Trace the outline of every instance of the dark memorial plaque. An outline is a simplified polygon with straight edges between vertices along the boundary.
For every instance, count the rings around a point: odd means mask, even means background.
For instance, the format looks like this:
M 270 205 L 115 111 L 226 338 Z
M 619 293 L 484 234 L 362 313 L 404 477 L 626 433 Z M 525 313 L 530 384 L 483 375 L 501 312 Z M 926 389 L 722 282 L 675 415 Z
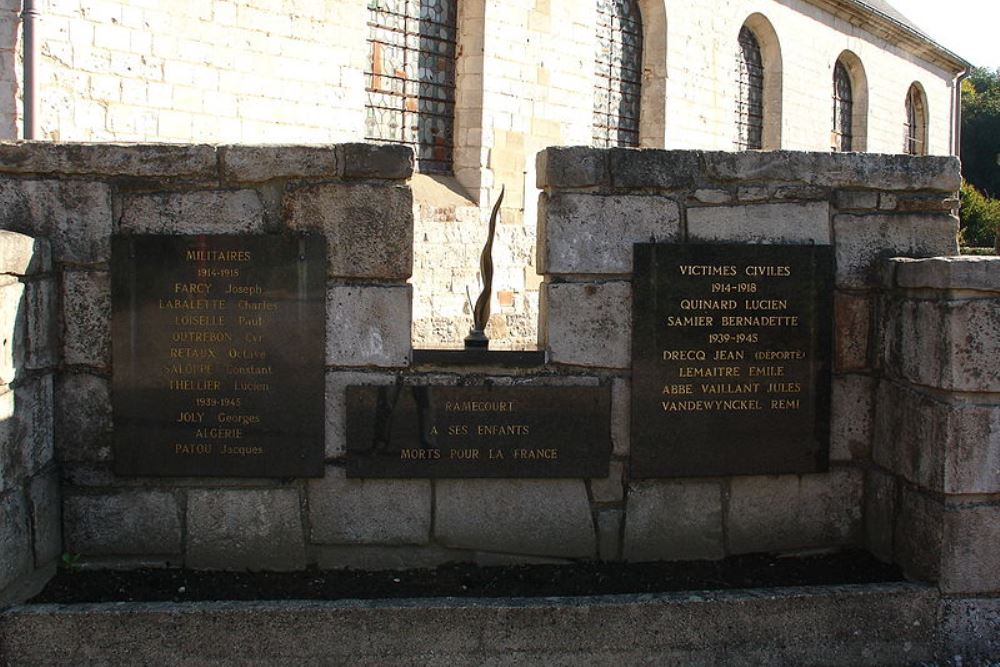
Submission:
M 398 384 L 389 386 L 351 386 L 347 388 L 347 477 L 355 478 L 556 478 L 607 477 L 611 450 L 610 429 L 610 391 L 609 387 L 409 386 Z
M 113 386 L 115 469 L 121 475 L 282 477 L 322 475 L 324 454 L 325 242 L 321 236 L 188 236 L 138 235 L 114 237 L 112 246 Z
M 718 245 L 636 244 L 634 251 L 631 477 L 638 478 L 822 472 L 828 467 L 832 254 L 829 246 Z

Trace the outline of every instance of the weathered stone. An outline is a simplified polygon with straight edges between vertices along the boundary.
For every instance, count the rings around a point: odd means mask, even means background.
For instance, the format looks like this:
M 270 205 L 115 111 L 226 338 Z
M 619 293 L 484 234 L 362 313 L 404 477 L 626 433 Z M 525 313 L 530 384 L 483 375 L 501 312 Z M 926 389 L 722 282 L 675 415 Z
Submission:
M 279 571 L 303 569 L 306 565 L 305 542 L 300 512 L 299 492 L 295 489 L 217 489 L 213 490 L 193 490 L 189 493 L 187 508 L 187 539 L 185 559 L 186 566 L 200 569 Z
M 952 406 L 946 430 L 947 434 L 944 457 L 944 492 L 953 494 L 1000 493 L 1000 406 Z M 940 442 L 933 442 L 929 446 L 940 446 Z
M 695 175 L 701 173 L 700 153 L 692 151 L 641 149 L 642 150 L 618 148 L 609 150 L 609 166 L 612 185 L 617 188 L 641 188 L 674 189 L 692 187 L 695 181 Z
M 55 471 L 50 471 L 31 480 L 29 492 L 34 542 L 34 562 L 36 567 L 41 567 L 56 560 L 62 552 L 61 505 L 59 477 Z
M 228 183 L 237 182 L 260 182 L 276 179 L 320 177 L 333 178 L 339 176 L 338 154 L 335 145 L 254 145 L 238 144 L 218 147 L 219 160 L 223 181 Z
M 893 562 L 893 530 L 896 514 L 896 478 L 880 469 L 875 467 L 867 469 L 865 475 L 864 507 L 866 547 L 875 557 L 885 562 Z
M 749 202 L 765 200 L 769 197 L 769 189 L 765 186 L 741 186 L 738 190 L 738 199 L 741 201 L 749 201 Z
M 92 556 L 160 554 L 180 554 L 182 544 L 181 511 L 174 495 L 168 492 L 137 490 L 103 495 L 68 495 L 63 498 L 63 519 L 65 548 L 68 552 Z
M 0 228 L 49 239 L 53 258 L 56 262 L 86 264 L 105 262 L 110 259 L 110 237 L 112 230 L 112 213 L 109 187 L 104 183 L 70 180 L 63 181 L 51 180 L 32 181 L 18 180 L 1 180 L 0 185 Z
M 988 256 L 961 256 L 957 257 L 939 257 L 924 259 L 895 258 L 889 261 L 895 266 L 895 280 L 898 287 L 911 288 L 925 288 L 945 290 L 976 290 L 992 292 L 1000 292 L 1000 257 Z
M 72 365 L 86 365 L 102 368 L 110 367 L 111 291 L 109 273 L 105 271 L 68 271 L 63 274 L 63 354 L 65 363 Z
M 20 458 L 21 451 L 15 448 L 16 441 L 14 435 L 16 429 L 13 418 L 15 407 L 14 393 L 8 386 L 0 386 L 0 495 L 11 489 L 20 487 L 24 475 Z
M 395 375 L 383 373 L 369 373 L 354 371 L 329 371 L 326 375 L 325 430 L 325 458 L 335 458 L 343 456 L 346 451 L 346 386 L 351 385 L 392 385 L 395 381 Z
M 321 569 L 390 570 L 404 570 L 432 568 L 448 563 L 472 561 L 473 557 L 467 552 L 446 549 L 432 545 L 420 546 L 329 545 L 313 547 L 317 555 L 317 566 Z
M 327 239 L 328 272 L 331 277 L 372 278 L 403 281 L 411 275 L 414 219 L 412 193 L 408 187 L 357 183 L 308 185 L 289 190 L 285 193 L 283 206 L 286 223 L 291 229 L 321 231 Z
M 612 398 L 611 431 L 613 455 L 623 457 L 628 456 L 630 447 L 631 401 L 631 389 L 629 381 L 616 377 L 612 382 Z
M 996 594 L 1000 592 L 1000 501 L 989 504 L 948 505 L 943 515 L 942 552 L 939 586 L 944 593 Z
M 149 144 L 29 142 L 5 143 L 0 143 L 0 172 L 30 174 L 42 174 L 53 173 L 78 176 L 84 175 L 142 177 L 175 177 L 209 179 L 216 177 L 216 150 L 214 146 L 201 144 Z
M 828 201 L 830 197 L 829 190 L 823 187 L 807 185 L 785 185 L 774 188 L 773 195 L 773 199 L 780 201 L 809 200 L 819 200 Z
M 324 478 L 310 481 L 308 486 L 310 531 L 311 542 L 326 544 L 372 544 L 395 545 L 411 544 L 420 545 L 429 543 L 431 523 L 431 486 L 429 480 L 406 480 L 346 479 L 342 468 L 328 467 Z
M 242 234 L 261 233 L 265 231 L 264 206 L 258 193 L 250 189 L 235 190 L 216 190 L 123 195 L 121 205 L 120 230 L 126 233 L 164 234 Z
M 711 189 L 696 189 L 693 195 L 694 199 L 700 202 L 710 204 L 722 204 L 730 202 L 733 199 L 731 193 L 725 190 Z
M 610 178 L 606 152 L 599 149 L 578 146 L 576 147 L 550 147 L 538 153 L 536 160 L 536 187 L 543 189 L 581 188 L 609 183 Z
M 860 544 L 862 537 L 861 505 L 863 488 L 863 473 L 856 468 L 834 468 L 829 473 L 802 475 L 736 477 L 732 478 L 727 521 L 727 553 L 749 553 L 831 547 Z
M 59 342 L 57 283 L 54 278 L 44 278 L 29 281 L 25 285 L 24 301 L 27 313 L 26 329 L 27 345 L 25 363 L 26 368 L 34 370 L 53 367 L 58 364 Z
M 870 190 L 839 190 L 836 194 L 836 207 L 840 210 L 877 209 L 879 202 L 879 192 Z
M 835 461 L 866 460 L 870 457 L 873 422 L 873 411 L 875 395 L 875 382 L 871 377 L 860 375 L 836 376 L 832 382 L 830 451 L 830 460 Z
M 903 212 L 950 212 L 957 211 L 960 205 L 959 197 L 949 194 L 945 195 L 937 194 L 910 194 L 897 196 L 895 210 Z
M 51 270 L 51 246 L 46 238 L 36 238 L 15 232 L 0 229 L 0 273 L 22 276 L 37 274 Z
M 625 515 L 621 510 L 601 510 L 596 513 L 599 559 L 605 561 L 619 560 L 621 549 L 622 523 Z
M 829 203 L 825 202 L 809 202 L 805 203 L 775 203 L 729 206 L 690 208 L 687 212 L 689 238 L 694 241 L 740 241 L 758 243 L 804 244 L 830 245 Z
M 88 374 L 64 374 L 60 375 L 55 387 L 55 428 L 59 459 L 64 462 L 93 462 L 110 460 L 112 421 L 110 387 L 107 379 Z
M 339 366 L 360 366 L 403 367 L 409 365 L 410 347 L 410 321 L 412 290 L 410 285 L 383 286 L 379 285 L 334 285 L 327 288 L 327 327 L 326 358 L 328 364 Z
M 895 210 L 897 205 L 897 194 L 886 192 L 881 192 L 879 195 L 879 208 L 882 210 Z
M 835 328 L 834 343 L 834 369 L 839 372 L 866 369 L 870 367 L 871 331 L 871 319 L 872 305 L 869 296 L 837 291 L 834 296 L 834 324 Z
M 612 368 L 628 368 L 631 360 L 631 287 L 629 282 L 609 282 L 605 283 L 547 283 L 543 285 L 540 321 L 540 335 L 551 362 L 559 364 Z
M 722 490 L 717 482 L 657 480 L 653 481 L 633 482 L 629 487 L 625 525 L 623 557 L 628 561 L 719 559 L 724 556 L 723 533 Z
M 922 257 L 958 254 L 957 234 L 958 230 L 958 219 L 950 215 L 910 214 L 892 214 L 860 215 L 841 214 L 834 216 L 834 233 L 836 240 L 837 287 L 863 287 L 878 284 L 877 276 L 881 260 L 899 255 Z
M 563 193 L 550 196 L 543 195 L 541 201 L 538 260 L 540 274 L 631 274 L 634 243 L 655 241 L 668 242 L 680 240 L 680 214 L 678 206 L 673 200 L 657 196 L 614 196 Z
M 32 569 L 32 555 L 28 513 L 24 497 L 20 491 L 13 491 L 0 495 L 0 592 Z
M 0 383 L 9 384 L 23 371 L 26 349 L 27 316 L 25 312 L 24 295 L 24 284 L 10 276 L 1 276 L 0 281 Z
M 599 503 L 608 502 L 617 502 L 623 499 L 624 486 L 623 485 L 623 466 L 621 462 L 613 461 L 609 465 L 609 473 L 607 477 L 603 478 L 594 478 L 589 481 L 592 500 Z
M 971 597 L 969 598 L 942 598 L 941 603 L 941 634 L 945 644 L 941 655 L 950 656 L 962 655 L 981 660 L 983 665 L 988 665 L 993 656 L 1000 655 L 1000 634 L 997 630 L 1000 626 L 1000 597 Z
M 14 388 L 13 443 L 20 448 L 20 457 L 25 475 L 32 475 L 48 464 L 54 457 L 53 416 L 53 383 L 51 375 L 44 375 L 18 385 Z
M 434 533 L 438 543 L 451 547 L 549 557 L 593 558 L 597 555 L 595 531 L 585 486 L 580 480 L 437 480 L 436 485 L 436 501 Z
M 413 151 L 409 146 L 395 144 L 347 143 L 338 145 L 339 164 L 343 178 L 362 178 L 403 180 L 409 178 L 413 173 L 414 164 Z
M 907 577 L 915 580 L 934 582 L 938 581 L 941 570 L 941 553 L 943 533 L 943 507 L 941 503 L 930 496 L 922 493 L 905 485 L 901 485 L 893 540 L 894 562 L 900 565 Z

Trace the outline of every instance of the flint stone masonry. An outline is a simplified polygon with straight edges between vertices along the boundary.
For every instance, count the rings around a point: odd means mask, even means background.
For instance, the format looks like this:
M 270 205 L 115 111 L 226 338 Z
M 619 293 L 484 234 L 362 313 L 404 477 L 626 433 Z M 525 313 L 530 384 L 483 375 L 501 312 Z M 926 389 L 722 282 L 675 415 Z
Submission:
M 169 492 L 136 490 L 109 495 L 73 495 L 63 498 L 63 517 L 65 547 L 68 552 L 86 555 L 143 555 L 180 554 L 182 550 L 181 511 L 175 495 Z
M 830 213 L 829 204 L 825 202 L 809 202 L 805 203 L 780 203 L 734 206 L 690 208 L 687 213 L 689 239 L 693 241 L 714 241 L 766 243 L 830 245 Z
M 628 561 L 682 560 L 718 559 L 724 557 L 722 495 L 721 484 L 710 482 L 684 481 L 643 481 L 629 485 L 624 538 L 623 558 Z

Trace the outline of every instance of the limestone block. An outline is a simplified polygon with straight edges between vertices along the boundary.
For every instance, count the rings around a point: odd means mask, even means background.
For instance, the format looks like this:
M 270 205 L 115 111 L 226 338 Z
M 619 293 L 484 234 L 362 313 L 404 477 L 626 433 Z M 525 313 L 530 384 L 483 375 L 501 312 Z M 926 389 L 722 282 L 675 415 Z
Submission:
M 604 283 L 547 283 L 543 285 L 540 322 L 540 333 L 551 363 L 611 368 L 628 368 L 631 361 L 631 285 L 627 282 L 608 282 Z
M 29 281 L 25 285 L 24 301 L 26 312 L 26 330 L 27 344 L 25 366 L 29 369 L 53 368 L 58 362 L 59 346 L 58 306 L 57 285 L 55 278 L 43 278 Z
M 251 234 L 265 232 L 264 206 L 257 191 L 249 189 L 235 190 L 215 190 L 123 195 L 121 205 L 120 228 L 123 233 L 167 234 Z
M 62 552 L 61 508 L 59 476 L 54 470 L 31 479 L 29 492 L 34 542 L 34 562 L 36 567 L 41 567 L 56 560 Z
M 830 457 L 832 461 L 866 460 L 870 457 L 875 397 L 875 382 L 871 377 L 862 375 L 835 376 L 832 382 L 831 413 Z
M 28 524 L 29 520 L 26 504 L 22 494 L 18 490 L 0 495 L 0 592 L 20 577 L 30 572 L 32 565 L 31 539 Z
M 338 155 L 334 145 L 244 145 L 219 146 L 219 161 L 224 182 L 261 182 L 273 179 L 322 177 L 335 179 L 339 174 Z
M 35 238 L 12 231 L 0 230 L 0 273 L 22 276 L 37 274 L 51 270 L 51 246 L 46 238 Z
M 1000 257 L 992 256 L 961 256 L 957 257 L 938 257 L 926 259 L 917 259 L 895 258 L 890 261 L 895 269 L 895 285 L 906 288 L 925 288 L 945 290 L 978 290 L 992 292 L 1000 292 Z
M 395 381 L 395 376 L 387 373 L 369 373 L 353 371 L 328 371 L 326 375 L 325 426 L 325 458 L 335 458 L 343 456 L 346 451 L 346 388 L 350 385 L 392 385 Z
M 175 177 L 211 179 L 216 176 L 216 147 L 208 145 L 92 143 L 88 144 L 36 142 L 32 143 L 0 143 L 0 172 L 13 173 L 55 173 L 78 176 L 85 175 L 146 177 Z
M 880 260 L 898 255 L 918 257 L 927 257 L 958 254 L 957 234 L 958 228 L 958 219 L 950 215 L 934 214 L 885 214 L 867 215 L 839 214 L 834 217 L 834 230 L 837 273 L 836 282 L 838 287 L 862 287 L 876 285 Z
M 609 164 L 611 183 L 616 188 L 642 188 L 675 189 L 692 187 L 695 183 L 695 177 L 702 173 L 701 153 L 692 151 L 642 149 L 642 150 L 618 148 L 609 150 Z
M 732 478 L 727 523 L 728 553 L 748 553 L 818 548 L 859 544 L 862 537 L 861 505 L 863 488 L 863 473 L 853 468 L 833 468 L 829 473 L 798 475 L 736 477 Z
M 621 462 L 613 461 L 609 464 L 609 473 L 607 477 L 601 478 L 594 478 L 589 481 L 591 497 L 594 502 L 602 503 L 609 502 L 617 502 L 622 500 L 624 491 L 623 482 L 623 466 Z
M 326 544 L 376 544 L 391 545 L 412 544 L 421 545 L 429 542 L 431 523 L 431 485 L 429 480 L 408 480 L 346 479 L 342 468 L 328 467 L 324 478 L 310 481 L 308 486 L 309 502 L 310 542 Z
M 187 538 L 185 562 L 188 567 L 204 569 L 271 571 L 302 570 L 306 565 L 305 542 L 300 511 L 299 492 L 295 489 L 283 488 L 279 489 L 235 489 L 193 490 L 189 493 L 187 508 Z
M 738 190 L 738 194 L 737 196 L 739 201 L 759 201 L 767 199 L 769 195 L 769 189 L 765 186 L 741 186 Z
M 774 203 L 728 206 L 689 208 L 687 212 L 689 238 L 693 241 L 740 241 L 756 243 L 807 244 L 830 245 L 830 229 L 829 204 L 825 202 L 808 202 L 804 203 Z
M 605 561 L 618 560 L 621 549 L 622 524 L 625 514 L 620 510 L 601 510 L 596 513 L 597 523 L 597 531 L 599 551 L 599 559 Z
M 292 229 L 322 232 L 327 240 L 328 272 L 331 277 L 372 278 L 403 281 L 411 275 L 413 263 L 413 195 L 408 187 L 365 183 L 339 184 L 304 185 L 286 192 L 283 205 L 286 224 Z
M 1 276 L 0 281 L 0 382 L 8 384 L 23 372 L 27 341 L 26 342 L 27 321 L 26 306 L 24 298 L 24 284 L 10 276 Z
M 908 578 L 932 582 L 938 581 L 941 570 L 941 553 L 943 533 L 943 506 L 941 502 L 906 485 L 901 485 L 893 543 L 895 562 L 899 564 Z
M 721 559 L 724 555 L 722 499 L 721 485 L 717 482 L 650 480 L 630 484 L 626 510 L 623 557 L 628 561 Z
M 54 458 L 53 415 L 53 383 L 51 374 L 34 378 L 14 388 L 13 441 L 20 449 L 20 459 L 22 463 L 24 474 L 31 475 L 47 465 Z
M 733 198 L 730 192 L 725 190 L 713 189 L 707 189 L 704 188 L 695 190 L 693 194 L 694 199 L 701 203 L 712 204 L 724 204 L 730 202 Z
M 680 213 L 677 203 L 664 197 L 631 195 L 613 196 L 561 193 L 540 198 L 541 211 L 539 221 L 539 272 L 543 274 L 631 274 L 634 243 L 655 241 L 666 242 L 680 240 Z
M 612 453 L 616 456 L 628 456 L 630 445 L 631 407 L 631 388 L 629 382 L 621 378 L 615 378 L 612 382 L 611 436 L 612 440 Z
M 327 333 L 326 356 L 328 364 L 338 366 L 361 366 L 402 367 L 409 365 L 410 347 L 410 306 L 412 298 L 412 289 L 410 285 L 389 286 L 377 285 L 334 285 L 327 288 Z
M 446 549 L 432 545 L 418 546 L 391 546 L 353 545 L 327 545 L 312 547 L 317 555 L 317 566 L 321 569 L 396 570 L 432 568 L 451 562 L 469 562 L 473 557 L 467 552 Z
M 870 365 L 872 302 L 867 295 L 837 291 L 834 296 L 834 369 L 839 372 L 868 369 Z
M 55 412 L 55 429 L 60 462 L 97 462 L 111 460 L 112 409 L 111 405 L 110 384 L 107 379 L 86 373 L 62 373 L 55 384 L 55 404 L 59 407 Z
M 573 147 L 550 147 L 538 153 L 536 160 L 536 187 L 543 189 L 580 188 L 609 183 L 607 154 L 604 150 L 580 146 Z
M 841 190 L 836 193 L 836 206 L 838 210 L 878 209 L 879 200 L 879 192 L 870 190 Z
M 547 557 L 592 558 L 597 554 L 594 526 L 584 482 L 577 480 L 437 480 L 434 534 L 440 544 L 450 547 Z
M 976 656 L 988 661 L 990 656 L 1000 655 L 1000 633 L 996 632 L 1000 624 L 1000 598 L 990 597 L 946 598 L 941 599 L 942 628 L 941 632 L 945 645 L 945 655 L 955 655 Z
M 63 274 L 63 358 L 67 365 L 86 365 L 102 368 L 110 367 L 111 298 L 110 275 L 107 271 L 68 271 Z
M 893 562 L 893 533 L 896 516 L 896 478 L 879 468 L 872 467 L 866 470 L 865 477 L 864 504 L 865 530 L 865 546 L 875 557 L 885 562 Z
M 948 506 L 943 515 L 942 552 L 939 586 L 944 593 L 1000 593 L 1000 530 L 1000 501 L 986 504 Z
M 341 173 L 344 178 L 357 178 L 403 180 L 410 178 L 413 172 L 414 159 L 412 149 L 407 146 L 394 144 L 346 143 L 337 146 Z
M 0 185 L 0 228 L 48 239 L 51 245 L 52 257 L 58 263 L 92 264 L 110 260 L 110 236 L 112 232 L 112 213 L 109 187 L 105 183 L 71 180 L 1 180 Z
M 180 554 L 182 543 L 181 512 L 174 494 L 161 491 L 132 490 L 111 494 L 65 496 L 63 502 L 63 518 L 65 549 L 69 552 L 92 556 L 129 555 L 159 555 Z

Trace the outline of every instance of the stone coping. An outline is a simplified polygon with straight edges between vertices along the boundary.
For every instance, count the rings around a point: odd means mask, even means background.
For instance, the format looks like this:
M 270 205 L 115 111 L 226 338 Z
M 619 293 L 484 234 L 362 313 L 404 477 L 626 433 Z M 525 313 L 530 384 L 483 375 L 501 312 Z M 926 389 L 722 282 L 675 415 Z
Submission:
M 940 289 L 941 290 L 972 290 L 994 292 L 1000 292 L 1000 256 L 957 256 L 955 257 L 936 257 L 924 259 L 892 258 L 887 262 L 887 286 L 891 287 Z

